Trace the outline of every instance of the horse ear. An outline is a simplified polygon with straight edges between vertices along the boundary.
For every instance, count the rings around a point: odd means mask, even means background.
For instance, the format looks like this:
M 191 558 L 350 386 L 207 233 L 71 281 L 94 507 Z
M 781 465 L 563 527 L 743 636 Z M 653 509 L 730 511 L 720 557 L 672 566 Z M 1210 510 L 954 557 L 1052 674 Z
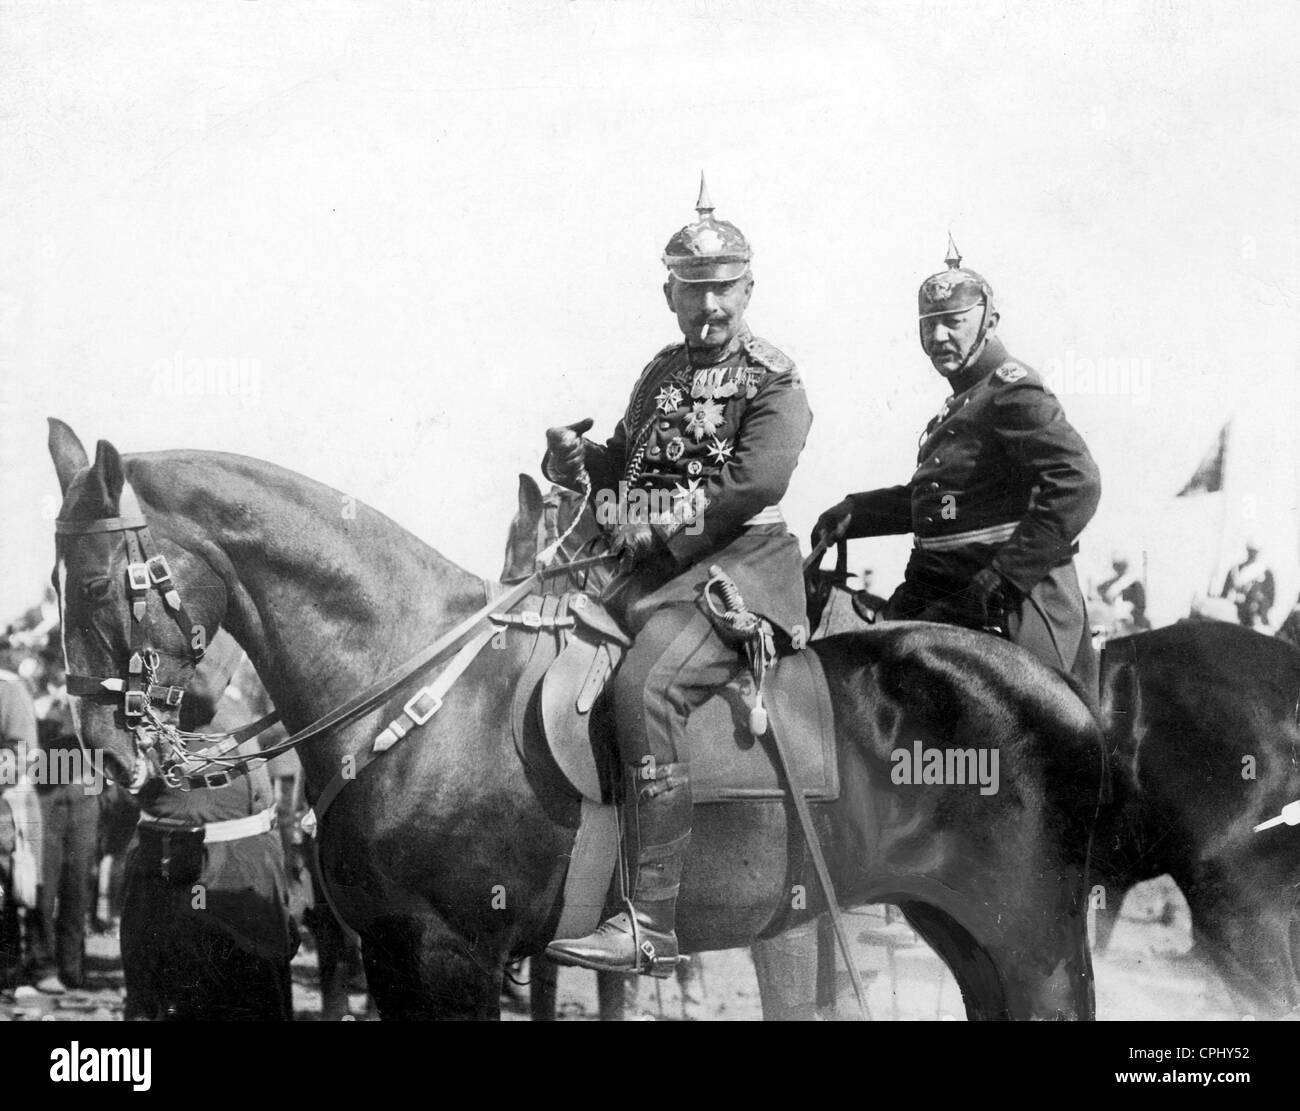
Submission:
M 532 573 L 538 549 L 538 528 L 543 510 L 543 497 L 537 484 L 528 474 L 519 474 L 518 509 L 509 529 L 504 565 L 500 581 L 506 582 L 522 580 Z
M 518 502 L 518 516 L 534 523 L 539 520 L 543 509 L 543 498 L 539 486 L 531 476 L 521 473 L 519 477 Z
M 109 441 L 99 439 L 93 469 L 94 473 L 99 477 L 110 505 L 115 507 L 119 504 L 125 478 L 121 457 L 118 451 Z
M 64 422 L 51 416 L 48 420 L 49 427 L 48 446 L 57 473 L 62 495 L 66 495 L 68 488 L 76 474 L 89 465 L 89 459 L 83 445 L 73 430 Z

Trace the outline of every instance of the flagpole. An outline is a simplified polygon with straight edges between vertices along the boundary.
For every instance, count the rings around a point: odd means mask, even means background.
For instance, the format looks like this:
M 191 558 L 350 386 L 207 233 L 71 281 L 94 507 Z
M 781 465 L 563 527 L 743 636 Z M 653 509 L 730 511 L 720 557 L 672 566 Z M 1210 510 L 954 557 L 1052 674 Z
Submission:
M 1210 584 L 1206 594 L 1210 597 L 1219 597 L 1223 583 L 1223 554 L 1226 543 L 1229 481 L 1228 461 L 1233 417 L 1228 419 L 1221 434 L 1222 438 L 1220 453 L 1221 478 L 1220 485 L 1221 504 L 1220 523 Z
M 1149 551 L 1145 543 L 1142 549 L 1142 581 L 1143 593 L 1145 600 L 1145 611 L 1148 615 L 1152 611 L 1150 583 L 1149 578 Z

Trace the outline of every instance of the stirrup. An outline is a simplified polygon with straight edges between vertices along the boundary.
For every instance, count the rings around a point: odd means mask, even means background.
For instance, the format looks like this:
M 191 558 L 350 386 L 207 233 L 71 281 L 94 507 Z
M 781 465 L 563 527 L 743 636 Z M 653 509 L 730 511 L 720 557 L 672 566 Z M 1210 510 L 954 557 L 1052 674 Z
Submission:
M 647 975 L 660 979 L 671 978 L 682 958 L 680 954 L 673 956 L 658 956 L 653 943 L 647 939 L 637 942 L 637 965 L 634 972 L 639 975 Z

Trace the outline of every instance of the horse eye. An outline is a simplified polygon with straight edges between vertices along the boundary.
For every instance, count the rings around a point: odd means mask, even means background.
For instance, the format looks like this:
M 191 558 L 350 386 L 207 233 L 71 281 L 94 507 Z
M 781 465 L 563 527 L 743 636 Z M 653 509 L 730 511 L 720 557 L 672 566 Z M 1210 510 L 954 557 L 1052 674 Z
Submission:
M 82 596 L 88 602 L 95 604 L 103 603 L 109 599 L 112 589 L 112 581 L 107 578 L 97 578 L 84 583 L 82 587 Z

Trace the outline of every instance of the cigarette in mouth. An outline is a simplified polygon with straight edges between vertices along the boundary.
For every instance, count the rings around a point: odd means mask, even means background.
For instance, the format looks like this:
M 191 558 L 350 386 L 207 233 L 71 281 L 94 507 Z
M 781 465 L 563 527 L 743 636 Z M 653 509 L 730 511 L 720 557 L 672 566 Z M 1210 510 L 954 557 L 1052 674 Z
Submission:
M 710 327 L 710 322 L 706 321 L 702 326 L 699 338 L 702 341 L 706 339 L 708 331 Z

